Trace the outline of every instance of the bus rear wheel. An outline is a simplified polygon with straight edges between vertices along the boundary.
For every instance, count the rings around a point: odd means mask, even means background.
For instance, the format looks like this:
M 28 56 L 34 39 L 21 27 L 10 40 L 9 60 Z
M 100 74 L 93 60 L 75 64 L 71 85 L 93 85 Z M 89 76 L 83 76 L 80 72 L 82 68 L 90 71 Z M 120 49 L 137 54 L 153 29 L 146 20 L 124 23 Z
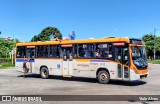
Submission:
M 108 72 L 103 70 L 102 70 L 98 72 L 98 82 L 102 84 L 107 84 L 110 80 L 110 76 Z
M 40 72 L 41 76 L 43 79 L 47 79 L 49 75 L 49 72 L 47 67 L 42 67 Z

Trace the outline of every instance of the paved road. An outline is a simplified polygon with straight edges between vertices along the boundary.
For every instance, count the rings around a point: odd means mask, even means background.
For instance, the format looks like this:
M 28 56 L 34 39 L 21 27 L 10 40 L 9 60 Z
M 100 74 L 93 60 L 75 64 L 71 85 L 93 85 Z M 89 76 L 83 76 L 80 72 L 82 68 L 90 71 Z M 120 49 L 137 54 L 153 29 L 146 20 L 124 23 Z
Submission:
M 160 65 L 156 65 L 150 64 L 149 63 L 150 75 L 147 79 L 130 83 L 131 82 L 116 81 L 112 81 L 108 84 L 107 85 L 103 84 L 98 84 L 96 79 L 84 78 L 71 78 L 73 79 L 52 76 L 48 79 L 42 79 L 41 80 L 40 75 L 27 75 L 27 78 L 24 79 L 22 76 L 22 73 L 16 72 L 14 68 L 6 69 L 1 69 L 0 72 L 0 95 L 160 95 Z M 54 103 L 58 104 L 59 103 L 63 104 L 74 103 L 78 104 L 83 103 L 89 104 L 86 102 L 66 102 L 62 101 L 64 102 L 47 102 L 52 104 Z M 105 103 L 117 103 L 115 104 L 123 103 L 121 104 L 128 103 L 134 103 L 132 102 L 101 102 L 102 104 Z M 156 103 L 158 104 L 158 102 L 133 102 L 136 103 L 145 104 Z M 92 104 L 95 104 L 99 102 L 97 102 L 92 102 Z

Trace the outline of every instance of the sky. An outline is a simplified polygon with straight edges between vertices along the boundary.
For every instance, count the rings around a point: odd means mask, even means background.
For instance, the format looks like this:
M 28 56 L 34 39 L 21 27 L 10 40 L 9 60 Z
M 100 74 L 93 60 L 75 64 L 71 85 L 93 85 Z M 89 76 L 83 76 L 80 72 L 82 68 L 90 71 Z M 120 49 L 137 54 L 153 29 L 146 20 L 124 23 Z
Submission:
M 100 38 L 108 37 L 111 36 L 120 37 L 141 38 L 144 34 L 148 34 L 153 33 L 155 27 L 156 29 L 156 35 L 160 37 L 160 0 L 0 0 L 0 29 L 1 33 L 0 37 L 9 37 L 16 38 L 22 41 L 30 41 L 33 36 L 40 34 L 41 30 L 49 26 L 55 27 L 59 29 L 64 37 L 68 37 L 68 35 L 75 31 L 76 35 L 76 39 Z

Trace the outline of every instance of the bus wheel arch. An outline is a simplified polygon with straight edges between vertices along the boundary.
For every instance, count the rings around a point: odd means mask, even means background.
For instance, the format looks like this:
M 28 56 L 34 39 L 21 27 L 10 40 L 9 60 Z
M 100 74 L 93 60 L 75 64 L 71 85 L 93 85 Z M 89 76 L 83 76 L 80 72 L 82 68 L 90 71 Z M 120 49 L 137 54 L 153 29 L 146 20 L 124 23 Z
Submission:
M 43 65 L 40 67 L 40 72 L 41 78 L 46 79 L 49 77 L 49 71 L 47 66 Z
M 110 76 L 109 72 L 107 68 L 99 68 L 96 73 L 96 77 L 99 83 L 106 84 L 110 81 Z

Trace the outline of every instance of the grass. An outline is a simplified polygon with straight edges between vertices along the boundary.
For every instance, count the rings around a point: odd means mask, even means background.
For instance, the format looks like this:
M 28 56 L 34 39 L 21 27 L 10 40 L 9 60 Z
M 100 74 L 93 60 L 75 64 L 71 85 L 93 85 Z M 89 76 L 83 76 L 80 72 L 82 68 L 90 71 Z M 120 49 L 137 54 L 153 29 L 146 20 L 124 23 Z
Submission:
M 13 66 L 11 62 L 7 62 L 5 63 L 1 63 L 0 65 L 0 69 L 5 69 L 10 67 L 14 67 L 14 63 Z
M 156 64 L 160 64 L 160 60 L 148 60 L 149 63 Z

